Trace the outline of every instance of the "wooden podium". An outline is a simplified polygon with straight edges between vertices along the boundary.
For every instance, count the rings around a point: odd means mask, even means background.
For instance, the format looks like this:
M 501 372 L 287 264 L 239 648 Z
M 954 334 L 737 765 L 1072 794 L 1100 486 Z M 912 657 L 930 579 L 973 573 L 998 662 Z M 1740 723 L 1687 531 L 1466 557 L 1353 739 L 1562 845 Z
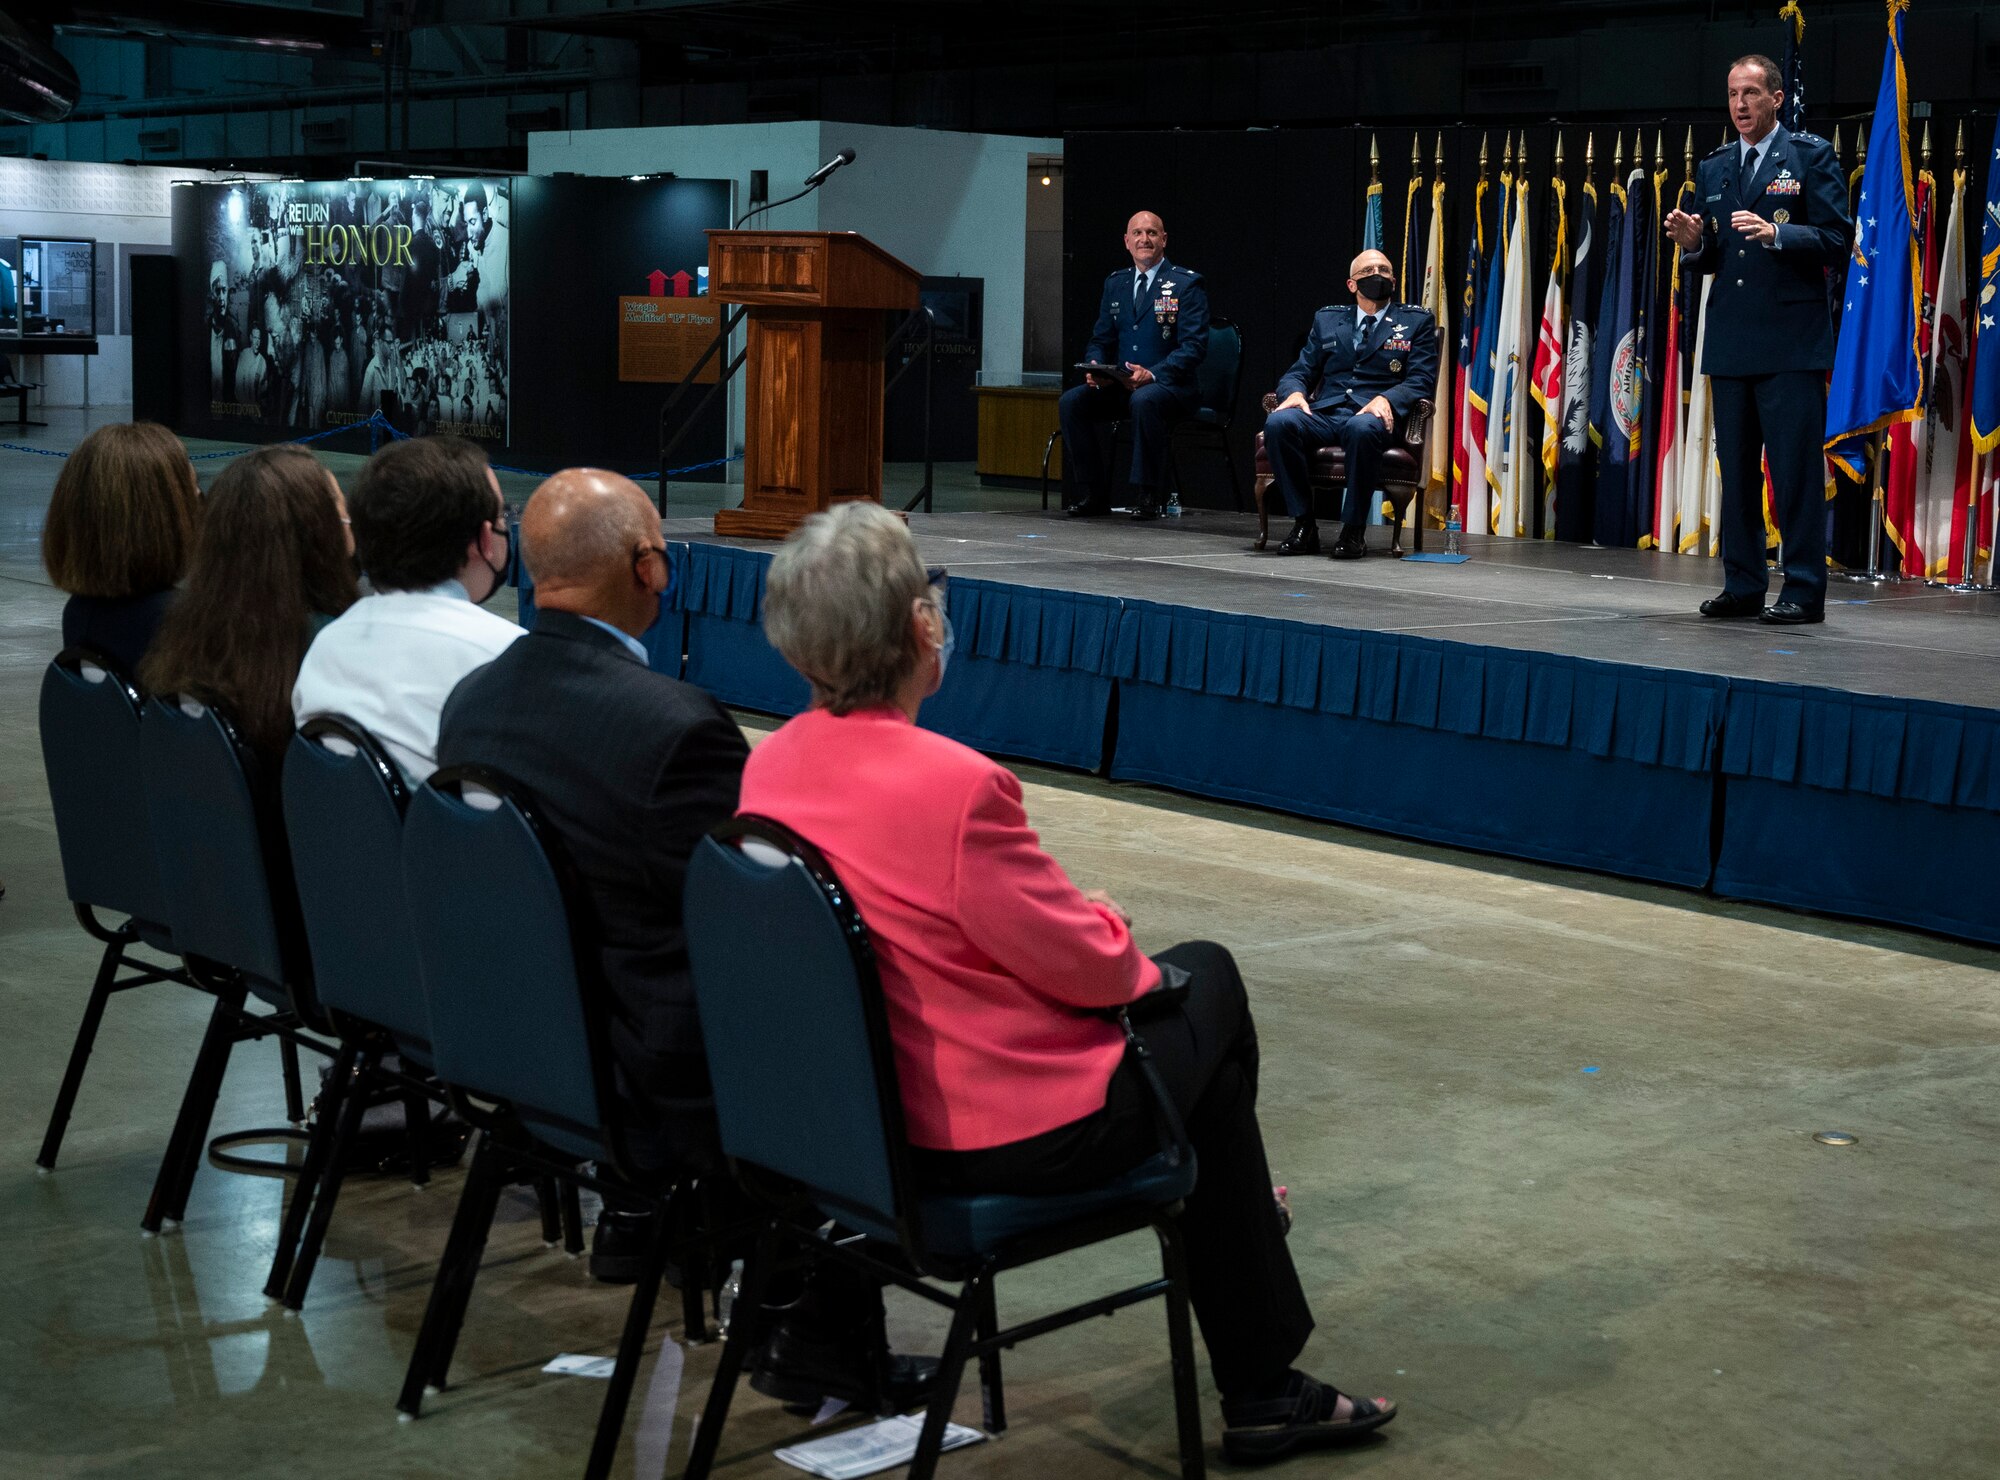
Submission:
M 810 515 L 843 500 L 881 499 L 885 336 L 883 311 L 918 307 L 920 274 L 856 233 L 709 230 L 710 295 L 726 303 L 748 305 L 744 504 L 715 513 L 714 530 L 723 536 L 783 538 Z

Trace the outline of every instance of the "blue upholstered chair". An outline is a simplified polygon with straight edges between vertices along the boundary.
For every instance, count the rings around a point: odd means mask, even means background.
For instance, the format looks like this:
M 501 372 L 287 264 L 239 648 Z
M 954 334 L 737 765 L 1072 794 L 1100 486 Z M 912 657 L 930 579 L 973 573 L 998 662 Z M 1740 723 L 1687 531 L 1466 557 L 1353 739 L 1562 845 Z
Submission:
M 1049 1197 L 933 1195 L 913 1185 L 886 1011 L 866 926 L 833 871 L 809 844 L 767 818 L 738 817 L 701 842 L 691 862 L 684 904 L 693 974 L 724 1147 L 746 1190 L 773 1212 L 745 1271 L 741 1301 L 756 1309 L 769 1269 L 789 1245 L 855 1264 L 953 1312 L 935 1389 L 909 1475 L 930 1480 L 966 1362 L 978 1359 L 988 1431 L 1006 1427 L 1000 1352 L 1016 1343 L 1151 1297 L 1165 1295 L 1183 1480 L 1200 1480 L 1205 1468 L 1178 1211 L 1195 1180 L 1195 1163 L 1172 1105 L 1160 1090 L 1163 1150 L 1121 1178 L 1083 1193 Z M 1002 1272 L 1149 1226 L 1161 1242 L 1163 1277 L 1003 1330 L 997 1328 L 993 1279 Z M 730 1333 L 686 1469 L 686 1480 L 706 1480 L 744 1358 L 749 1322 L 735 1322 Z M 826 1220 L 897 1248 L 922 1279 L 821 1232 Z
M 428 1130 L 432 1091 L 420 1076 L 428 1072 L 430 1028 L 422 978 L 403 885 L 401 849 L 408 790 L 397 768 L 374 736 L 342 716 L 309 719 L 290 744 L 281 779 L 284 822 L 320 1007 L 340 1043 L 282 1228 L 265 1294 L 297 1311 L 302 1305 L 365 1111 L 378 1098 L 399 1094 L 407 1116 L 411 1180 L 426 1183 L 431 1160 Z
M 1234 507 L 1240 512 L 1245 508 L 1236 461 L 1226 440 L 1233 421 L 1241 377 L 1242 347 L 1240 330 L 1230 319 L 1212 318 L 1207 353 L 1197 373 L 1199 403 L 1194 415 L 1173 425 L 1169 437 L 1168 451 L 1170 475 L 1177 490 L 1181 485 L 1177 454 L 1182 447 L 1214 452 L 1223 459 Z
M 631 1153 L 611 1075 L 602 983 L 588 924 L 591 915 L 558 845 L 519 788 L 490 768 L 458 765 L 435 775 L 412 796 L 403 828 L 403 877 L 428 1003 L 434 1068 L 482 1131 L 397 1407 L 417 1417 L 425 1392 L 443 1389 L 502 1184 L 521 1169 L 592 1188 L 611 1202 L 652 1213 L 648 1255 L 635 1288 L 585 1474 L 599 1480 L 610 1471 L 669 1250 L 664 1174 L 643 1170 Z M 691 1269 L 685 1281 L 684 1312 L 689 1340 L 705 1338 L 700 1286 Z M 580 1169 L 585 1162 L 618 1171 L 612 1183 Z
M 142 1227 L 150 1234 L 183 1218 L 220 1085 L 235 1043 L 275 1035 L 280 1046 L 289 1119 L 296 1125 L 305 1118 L 296 1056 L 300 1045 L 331 1055 L 332 1048 L 306 1030 L 322 1030 L 274 788 L 226 715 L 180 695 L 156 695 L 147 703 L 140 729 L 141 774 L 168 924 L 195 983 L 215 993 L 217 1000 Z M 241 1137 L 259 1140 L 296 1133 L 259 1131 Z M 254 996 L 269 1012 L 245 1010 Z
M 130 953 L 141 946 L 169 957 L 177 957 L 151 837 L 139 762 L 143 697 L 114 661 L 88 649 L 72 648 L 59 655 L 45 672 L 40 695 L 39 729 L 66 889 L 81 927 L 104 947 L 36 1165 L 52 1172 L 108 998 L 114 993 L 162 981 L 191 984 L 183 967 L 146 960 Z M 107 925 L 98 913 L 127 917 L 121 924 Z

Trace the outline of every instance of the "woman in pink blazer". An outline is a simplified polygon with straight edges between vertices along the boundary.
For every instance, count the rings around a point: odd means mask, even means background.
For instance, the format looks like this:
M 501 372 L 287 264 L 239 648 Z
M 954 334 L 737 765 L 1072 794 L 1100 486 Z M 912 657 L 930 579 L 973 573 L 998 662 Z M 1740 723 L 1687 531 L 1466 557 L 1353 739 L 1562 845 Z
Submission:
M 1128 915 L 1105 895 L 1080 891 L 1038 843 L 1014 775 L 973 750 L 915 725 L 919 705 L 942 683 L 953 645 L 941 572 L 933 582 L 904 523 L 872 503 L 845 503 L 807 521 L 776 555 L 767 580 L 764 625 L 771 642 L 812 685 L 815 705 L 754 748 L 743 774 L 740 808 L 784 822 L 822 851 L 856 901 L 878 958 L 917 1175 L 938 1190 L 1048 1193 L 1094 1185 L 1122 1173 L 1158 1150 L 1154 1107 L 1117 1026 L 1100 1012 L 1153 992 L 1165 973 L 1188 988 L 1178 1004 L 1145 1013 L 1138 1027 L 1183 1117 L 1201 1169 L 1183 1216 L 1192 1299 L 1223 1400 L 1225 1452 L 1238 1461 L 1275 1458 L 1303 1446 L 1341 1441 L 1385 1424 L 1397 1410 L 1387 1399 L 1352 1399 L 1292 1366 L 1313 1326 L 1276 1210 L 1255 1107 L 1258 1049 L 1243 984 L 1228 951 L 1209 942 L 1185 943 L 1150 960 L 1133 942 Z

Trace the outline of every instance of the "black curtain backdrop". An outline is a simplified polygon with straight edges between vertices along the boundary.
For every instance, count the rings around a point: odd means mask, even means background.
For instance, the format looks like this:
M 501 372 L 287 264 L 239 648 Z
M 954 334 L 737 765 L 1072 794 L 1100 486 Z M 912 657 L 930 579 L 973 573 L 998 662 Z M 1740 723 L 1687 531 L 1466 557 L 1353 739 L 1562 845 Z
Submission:
M 1234 131 L 1076 133 L 1065 137 L 1064 319 L 1069 360 L 1079 358 L 1090 334 L 1105 275 L 1130 262 L 1120 245 L 1125 222 L 1135 210 L 1156 210 L 1167 223 L 1169 260 L 1203 272 L 1213 314 L 1236 322 L 1243 337 L 1244 368 L 1229 441 L 1247 490 L 1254 439 L 1263 424 L 1262 397 L 1294 360 L 1317 308 L 1349 300 L 1346 268 L 1360 248 L 1372 138 L 1384 188 L 1384 250 L 1399 257 L 1413 138 L 1418 144 L 1425 183 L 1420 209 L 1427 211 L 1440 137 L 1444 154 L 1447 281 L 1452 298 L 1451 354 L 1463 319 L 1459 293 L 1483 138 L 1488 152 L 1489 241 L 1506 136 L 1525 146 L 1531 192 L 1528 237 L 1533 264 L 1530 296 L 1538 318 L 1554 235 L 1553 152 L 1560 132 L 1572 224 L 1581 197 L 1587 139 L 1594 140 L 1600 235 L 1612 180 L 1614 143 L 1622 136 L 1625 176 L 1633 166 L 1635 128 L 1630 122 L 1581 120 L 1506 126 L 1372 126 Z M 1662 197 L 1670 206 L 1682 178 L 1690 129 L 1696 162 L 1733 135 L 1719 110 L 1672 115 L 1637 128 L 1649 174 L 1661 140 L 1669 173 Z M 1966 117 L 1968 258 L 1975 258 L 1994 120 L 1990 112 Z M 1184 497 L 1203 507 L 1229 507 L 1228 477 L 1215 458 L 1182 458 Z M 1942 210 L 1948 206 L 1958 116 L 1929 119 Z M 1840 122 L 1844 168 L 1855 168 L 1857 130 L 1866 134 L 1866 116 Z M 1416 298 L 1423 263 L 1410 266 L 1403 297 Z M 1808 116 L 1806 129 L 1830 138 L 1834 123 Z M 1663 252 L 1659 291 L 1664 298 L 1671 260 Z
M 514 402 L 508 462 L 541 470 L 586 463 L 628 473 L 657 468 L 659 411 L 671 385 L 618 381 L 618 297 L 647 294 L 650 271 L 694 273 L 707 262 L 706 229 L 728 227 L 729 183 L 722 180 L 663 180 L 568 176 L 515 178 L 512 258 Z M 687 466 L 723 456 L 725 394 L 720 394 L 672 454 L 675 466 Z M 721 480 L 727 469 L 717 469 L 690 480 Z

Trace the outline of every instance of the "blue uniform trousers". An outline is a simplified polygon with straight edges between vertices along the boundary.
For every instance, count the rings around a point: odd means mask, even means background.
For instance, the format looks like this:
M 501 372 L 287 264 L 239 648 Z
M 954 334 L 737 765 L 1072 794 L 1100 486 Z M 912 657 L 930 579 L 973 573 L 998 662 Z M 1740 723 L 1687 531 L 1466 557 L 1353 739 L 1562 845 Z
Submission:
M 1338 441 L 1344 449 L 1346 484 L 1342 507 L 1343 536 L 1350 527 L 1357 538 L 1368 523 L 1371 501 L 1380 484 L 1379 474 L 1382 455 L 1393 443 L 1394 431 L 1374 415 L 1363 415 L 1354 407 L 1333 407 L 1324 412 L 1295 407 L 1271 413 L 1264 427 L 1265 444 L 1274 479 L 1293 518 L 1312 521 L 1311 466 L 1315 451 Z
M 1721 547 L 1727 594 L 1764 596 L 1768 589 L 1761 461 L 1768 456 L 1776 515 L 1782 540 L 1783 584 L 1778 598 L 1817 612 L 1824 608 L 1827 582 L 1824 484 L 1825 376 L 1821 370 L 1798 370 L 1751 376 L 1710 376 L 1721 479 Z
M 1108 502 L 1114 422 L 1130 421 L 1133 447 L 1128 481 L 1145 497 L 1158 503 L 1166 481 L 1168 444 L 1172 423 L 1191 414 L 1199 406 L 1198 390 L 1155 381 L 1129 392 L 1121 387 L 1073 386 L 1059 400 L 1059 416 L 1064 442 L 1064 482 L 1067 503 Z

